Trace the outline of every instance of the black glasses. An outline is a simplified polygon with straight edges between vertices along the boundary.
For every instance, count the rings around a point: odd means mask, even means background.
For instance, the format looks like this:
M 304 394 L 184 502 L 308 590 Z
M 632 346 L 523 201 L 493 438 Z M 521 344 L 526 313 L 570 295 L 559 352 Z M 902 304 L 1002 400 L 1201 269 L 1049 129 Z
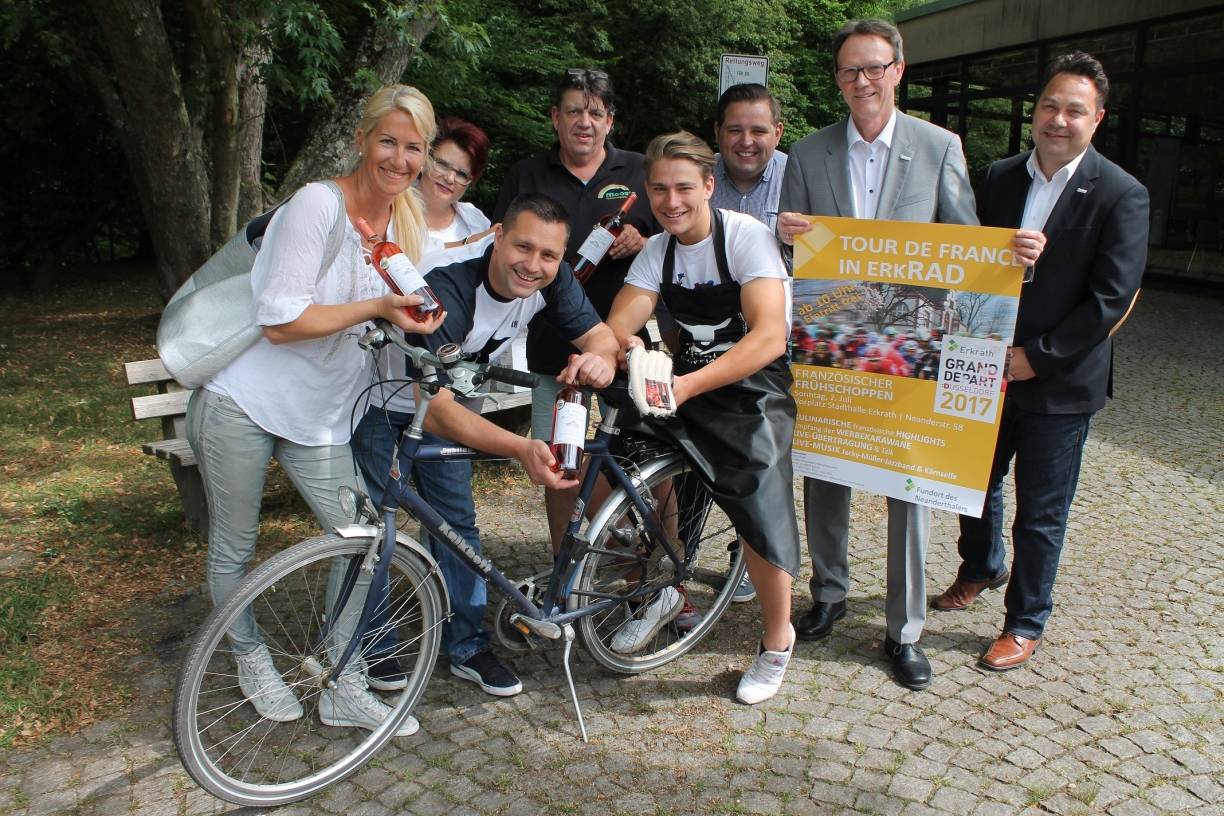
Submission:
M 848 67 L 838 68 L 834 73 L 839 84 L 848 85 L 855 82 L 860 72 L 869 80 L 878 80 L 882 78 L 889 67 L 897 63 L 895 59 L 886 64 L 881 64 L 856 67 Z
M 433 166 L 430 172 L 444 180 L 452 176 L 458 184 L 465 187 L 471 184 L 474 180 L 472 175 L 466 171 L 457 168 L 449 162 L 443 159 L 433 156 Z

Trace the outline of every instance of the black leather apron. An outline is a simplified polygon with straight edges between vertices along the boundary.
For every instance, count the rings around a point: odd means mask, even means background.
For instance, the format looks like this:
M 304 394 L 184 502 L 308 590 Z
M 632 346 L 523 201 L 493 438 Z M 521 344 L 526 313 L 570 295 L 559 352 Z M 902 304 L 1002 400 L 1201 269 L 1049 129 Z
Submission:
M 634 429 L 668 441 L 683 450 L 719 505 L 754 551 L 773 564 L 794 576 L 800 569 L 800 551 L 793 486 L 791 448 L 797 407 L 790 393 L 792 378 L 785 354 L 744 379 L 689 399 L 679 408 L 676 419 L 649 420 Z M 747 333 L 748 328 L 740 306 L 740 285 L 731 278 L 728 266 L 722 217 L 713 207 L 713 241 L 720 282 L 688 289 L 674 283 L 676 237 L 669 237 L 662 269 L 661 299 L 680 326 L 681 348 L 673 362 L 676 375 L 689 373 L 713 361 Z

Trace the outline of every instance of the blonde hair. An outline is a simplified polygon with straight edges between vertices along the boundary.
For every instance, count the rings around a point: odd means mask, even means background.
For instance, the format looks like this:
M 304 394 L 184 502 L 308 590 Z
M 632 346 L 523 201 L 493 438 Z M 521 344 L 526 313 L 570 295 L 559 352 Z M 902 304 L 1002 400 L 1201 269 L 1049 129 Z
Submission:
M 684 130 L 661 135 L 651 140 L 645 152 L 644 164 L 645 174 L 649 177 L 652 165 L 658 161 L 665 159 L 684 159 L 694 162 L 699 166 L 703 180 L 711 178 L 715 161 L 715 155 L 706 142 L 690 132 Z
M 437 132 L 436 117 L 431 103 L 423 93 L 414 87 L 403 85 L 390 85 L 381 88 L 371 96 L 365 107 L 358 127 L 363 136 L 369 136 L 383 116 L 395 110 L 400 110 L 407 114 L 426 145 L 432 144 Z M 392 201 L 392 218 L 397 243 L 413 262 L 419 261 L 423 252 L 427 234 L 424 205 L 415 186 L 411 186 Z

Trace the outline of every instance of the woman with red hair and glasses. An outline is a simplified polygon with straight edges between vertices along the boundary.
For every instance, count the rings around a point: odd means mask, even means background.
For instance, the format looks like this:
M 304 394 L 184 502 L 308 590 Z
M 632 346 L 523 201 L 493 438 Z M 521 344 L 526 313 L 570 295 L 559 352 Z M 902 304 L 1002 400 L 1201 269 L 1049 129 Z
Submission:
M 440 120 L 437 135 L 432 145 L 430 165 L 418 182 L 418 189 L 424 201 L 430 244 L 422 261 L 422 271 L 468 258 L 479 253 L 476 249 L 465 249 L 477 244 L 491 232 L 489 219 L 473 204 L 460 200 L 482 174 L 488 162 L 489 138 L 479 127 L 462 119 L 448 117 Z

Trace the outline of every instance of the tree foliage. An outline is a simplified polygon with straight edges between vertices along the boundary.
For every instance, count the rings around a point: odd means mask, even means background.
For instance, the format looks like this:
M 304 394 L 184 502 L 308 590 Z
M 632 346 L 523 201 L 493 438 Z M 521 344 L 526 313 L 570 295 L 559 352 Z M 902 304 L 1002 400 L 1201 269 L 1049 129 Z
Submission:
M 22 117 L 3 123 L 5 165 L 19 169 L 3 200 L 4 210 L 23 214 L 3 226 L 5 265 L 25 282 L 49 280 L 50 264 L 39 264 L 48 226 L 63 238 L 56 262 L 104 246 L 123 255 L 143 244 L 152 251 L 166 296 L 246 218 L 305 181 L 342 172 L 352 157 L 352 138 L 363 99 L 378 85 L 400 80 L 422 87 L 441 114 L 459 115 L 481 125 L 492 137 L 492 162 L 470 197 L 488 207 L 509 164 L 550 144 L 553 137 L 547 114 L 556 80 L 570 66 L 607 69 L 618 91 L 615 143 L 637 150 L 659 132 L 684 127 L 711 139 L 720 53 L 764 54 L 770 58 L 770 87 L 782 103 L 787 128 L 783 146 L 842 115 L 842 103 L 831 80 L 830 35 L 846 18 L 884 14 L 913 0 L 472 0 L 86 0 L 85 4 L 24 0 L 0 4 L 0 97 Z

